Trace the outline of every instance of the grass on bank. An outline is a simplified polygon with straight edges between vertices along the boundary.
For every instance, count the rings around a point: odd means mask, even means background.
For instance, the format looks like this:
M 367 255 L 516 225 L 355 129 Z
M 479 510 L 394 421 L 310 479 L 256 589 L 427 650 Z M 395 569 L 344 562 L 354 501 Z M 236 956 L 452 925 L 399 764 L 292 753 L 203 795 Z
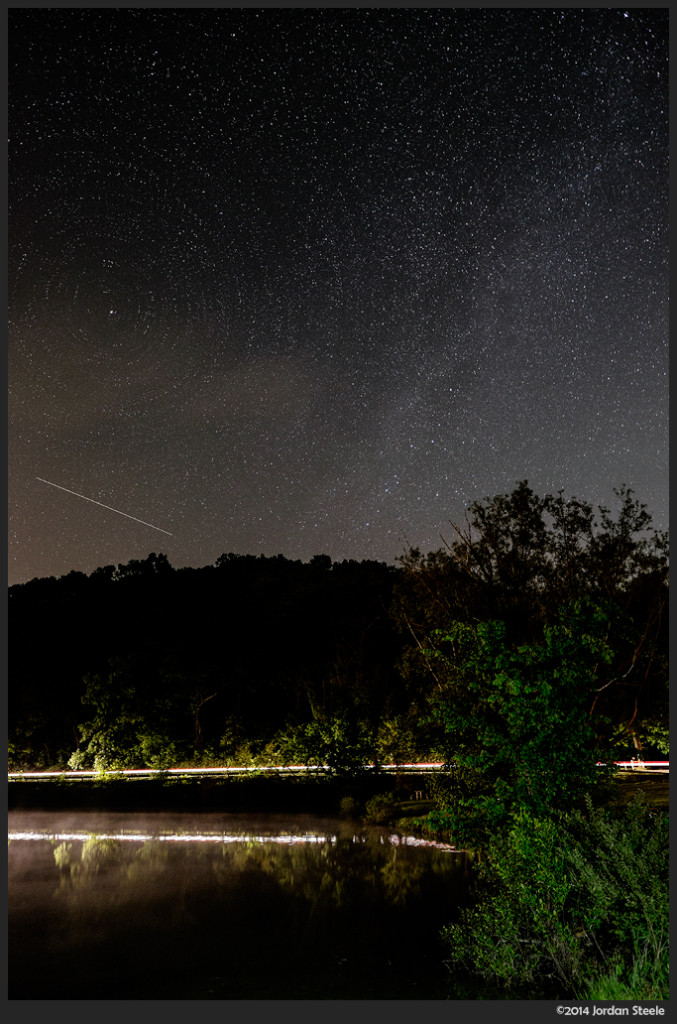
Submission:
M 494 998 L 545 998 L 591 1000 L 666 1000 L 669 996 L 669 850 L 668 777 L 639 773 L 620 773 L 596 799 L 584 798 L 581 806 L 568 813 L 553 811 L 547 818 L 519 811 L 508 830 L 497 834 L 483 848 L 477 864 L 475 904 L 443 931 L 451 973 L 482 978 Z

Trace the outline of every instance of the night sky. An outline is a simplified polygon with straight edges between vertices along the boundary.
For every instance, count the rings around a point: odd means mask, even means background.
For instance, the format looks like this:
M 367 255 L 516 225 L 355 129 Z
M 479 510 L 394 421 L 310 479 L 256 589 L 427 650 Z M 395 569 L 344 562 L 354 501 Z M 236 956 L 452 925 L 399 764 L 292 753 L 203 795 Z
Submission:
M 471 501 L 506 491 L 525 477 L 538 494 L 557 491 L 614 507 L 613 488 L 625 483 L 648 505 L 657 527 L 667 527 L 668 199 L 668 9 L 236 8 L 10 9 L 9 583 L 125 562 L 162 550 L 174 566 L 212 564 L 222 552 L 394 561 L 410 545 L 433 551 Z

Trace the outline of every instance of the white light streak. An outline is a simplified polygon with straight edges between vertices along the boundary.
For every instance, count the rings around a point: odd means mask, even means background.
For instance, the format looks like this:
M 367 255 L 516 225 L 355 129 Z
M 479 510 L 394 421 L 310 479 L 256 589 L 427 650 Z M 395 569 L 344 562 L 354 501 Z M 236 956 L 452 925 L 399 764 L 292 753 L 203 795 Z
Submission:
M 236 843 L 274 843 L 283 845 L 335 843 L 337 837 L 312 834 L 271 835 L 209 834 L 179 833 L 174 834 L 114 833 L 66 832 L 61 833 L 11 832 L 7 834 L 10 840 L 86 842 L 92 840 L 111 840 L 125 842 L 144 842 L 211 843 L 229 844 Z
M 66 778 L 83 781 L 90 779 L 105 777 L 137 777 L 172 776 L 176 777 L 216 775 L 227 776 L 233 774 L 281 774 L 326 771 L 330 768 L 326 765 L 271 765 L 267 766 L 232 766 L 166 769 L 131 769 L 111 770 L 103 772 L 92 770 L 80 770 L 22 771 L 8 772 L 8 780 L 31 779 Z M 443 762 L 424 762 L 420 763 L 389 764 L 380 766 L 380 772 L 433 772 L 446 768 Z M 669 772 L 669 761 L 649 760 L 643 761 L 613 761 L 616 767 L 623 769 L 657 769 Z M 368 769 L 377 767 L 373 764 L 367 764 L 362 767 Z M 604 766 L 603 762 L 597 762 L 597 766 Z
M 42 478 L 35 478 L 38 480 L 51 486 L 88 501 L 106 509 L 115 512 L 120 515 L 146 526 L 170 536 L 174 536 L 167 531 L 119 510 L 107 505 L 96 500 L 73 491 L 60 485 L 53 483 Z
M 127 777 L 182 776 L 226 775 L 248 773 L 260 774 L 264 773 L 283 774 L 322 771 L 330 770 L 328 765 L 311 764 L 307 765 L 232 766 L 164 769 L 113 769 L 102 772 L 95 770 L 57 770 L 29 772 L 25 771 L 8 772 L 8 779 L 69 778 L 75 780 L 83 780 L 103 777 Z M 444 768 L 443 762 L 435 763 L 426 762 L 401 764 L 381 765 L 380 771 L 428 771 Z M 373 763 L 362 766 L 366 769 L 371 769 L 376 767 Z
M 335 845 L 338 839 L 337 835 L 314 834 L 264 835 L 175 833 L 171 834 L 66 832 L 55 833 L 24 831 L 8 832 L 8 839 L 12 841 L 38 841 L 83 842 L 94 840 L 110 840 L 135 843 L 148 842 L 234 844 L 241 843 L 272 844 L 289 846 L 302 844 L 317 845 L 328 843 Z M 406 846 L 427 848 L 448 852 L 460 853 L 456 847 L 450 844 L 418 837 L 393 834 L 379 837 L 381 845 Z M 352 843 L 365 843 L 367 838 L 363 835 L 354 835 Z

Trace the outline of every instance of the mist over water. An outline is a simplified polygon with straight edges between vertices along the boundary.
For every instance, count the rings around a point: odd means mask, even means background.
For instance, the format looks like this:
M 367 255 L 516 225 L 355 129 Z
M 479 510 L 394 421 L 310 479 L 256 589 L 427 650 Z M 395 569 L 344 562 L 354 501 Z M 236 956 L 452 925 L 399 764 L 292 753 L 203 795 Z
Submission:
M 311 815 L 166 814 L 14 811 L 9 813 L 9 996 L 14 999 L 441 999 L 452 995 L 438 933 L 467 898 L 469 865 L 466 856 L 381 828 Z

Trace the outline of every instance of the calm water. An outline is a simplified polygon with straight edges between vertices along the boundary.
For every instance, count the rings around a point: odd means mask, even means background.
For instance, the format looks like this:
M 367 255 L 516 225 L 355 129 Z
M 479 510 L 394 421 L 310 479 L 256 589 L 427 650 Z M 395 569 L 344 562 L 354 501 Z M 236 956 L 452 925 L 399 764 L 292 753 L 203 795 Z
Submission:
M 12 811 L 9 815 L 9 996 L 14 999 L 423 999 L 454 998 L 438 934 L 467 896 L 469 865 L 464 855 L 417 843 L 390 830 L 310 815 L 144 814 L 47 813 Z

